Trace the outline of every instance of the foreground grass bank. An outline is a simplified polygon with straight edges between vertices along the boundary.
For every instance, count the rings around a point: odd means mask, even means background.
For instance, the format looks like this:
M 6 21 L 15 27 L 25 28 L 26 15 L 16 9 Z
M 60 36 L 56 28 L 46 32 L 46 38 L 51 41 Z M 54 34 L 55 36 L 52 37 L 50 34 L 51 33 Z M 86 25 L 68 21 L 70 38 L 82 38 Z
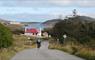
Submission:
M 87 60 L 95 60 L 95 48 L 85 47 L 87 46 L 79 45 L 80 44 L 76 45 L 75 43 L 69 43 L 69 42 L 65 44 L 61 45 L 57 42 L 53 41 L 51 42 L 50 40 L 50 43 L 49 48 L 52 49 L 57 49 L 71 54 L 74 55 L 78 56 Z
M 35 38 L 33 38 L 30 40 L 26 39 L 29 38 L 23 35 L 13 35 L 13 45 L 11 47 L 7 48 L 0 49 L 0 60 L 10 60 L 16 53 L 25 49 L 31 48 L 35 48 L 36 47 L 35 42 Z

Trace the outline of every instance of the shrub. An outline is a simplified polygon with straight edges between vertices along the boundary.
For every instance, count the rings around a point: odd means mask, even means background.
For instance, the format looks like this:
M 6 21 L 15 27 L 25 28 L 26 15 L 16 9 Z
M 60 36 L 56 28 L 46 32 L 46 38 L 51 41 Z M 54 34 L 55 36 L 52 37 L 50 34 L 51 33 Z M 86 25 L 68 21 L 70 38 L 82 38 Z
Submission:
M 12 43 L 12 34 L 8 28 L 1 24 L 0 25 L 0 48 L 5 48 L 9 47 Z

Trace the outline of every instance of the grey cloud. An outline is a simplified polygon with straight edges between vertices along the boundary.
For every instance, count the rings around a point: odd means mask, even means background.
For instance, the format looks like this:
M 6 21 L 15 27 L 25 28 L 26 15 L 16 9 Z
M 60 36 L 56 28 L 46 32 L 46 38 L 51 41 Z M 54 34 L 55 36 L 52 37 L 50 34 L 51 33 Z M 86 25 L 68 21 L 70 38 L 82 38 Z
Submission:
M 47 1 L 45 0 L 11 0 L 3 1 L 5 0 L 0 0 L 0 6 L 9 7 L 50 7 L 51 6 L 52 8 L 53 4 L 49 3 L 48 0 Z
M 5 6 L 10 7 L 69 7 L 73 6 L 77 7 L 75 6 L 80 7 L 95 7 L 95 0 L 0 0 L 0 6 L 2 6 L 7 7 Z
M 95 7 L 95 0 L 49 0 L 51 3 L 57 5 L 65 7 L 63 6 L 69 6 L 82 7 Z
M 78 2 L 76 3 L 80 6 L 87 7 L 95 7 L 95 0 L 90 1 L 92 0 L 81 0 Z

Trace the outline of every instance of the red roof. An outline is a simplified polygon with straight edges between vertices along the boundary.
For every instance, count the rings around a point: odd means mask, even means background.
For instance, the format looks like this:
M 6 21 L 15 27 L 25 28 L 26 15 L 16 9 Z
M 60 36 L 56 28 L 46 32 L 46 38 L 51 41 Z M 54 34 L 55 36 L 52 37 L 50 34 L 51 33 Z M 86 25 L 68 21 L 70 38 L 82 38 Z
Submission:
M 38 30 L 34 28 L 29 28 L 28 30 L 27 28 L 25 32 L 28 33 L 38 33 Z

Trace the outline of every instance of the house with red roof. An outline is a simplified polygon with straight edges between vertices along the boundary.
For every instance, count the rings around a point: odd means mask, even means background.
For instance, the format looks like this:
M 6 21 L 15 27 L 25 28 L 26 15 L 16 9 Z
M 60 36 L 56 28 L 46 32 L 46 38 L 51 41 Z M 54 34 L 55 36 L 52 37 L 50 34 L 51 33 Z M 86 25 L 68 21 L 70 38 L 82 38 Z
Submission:
M 27 28 L 25 31 L 25 33 L 28 33 L 34 35 L 36 35 L 40 32 L 35 28 Z
M 25 35 L 30 36 L 37 36 L 41 35 L 41 30 L 38 28 L 29 27 L 25 27 Z

